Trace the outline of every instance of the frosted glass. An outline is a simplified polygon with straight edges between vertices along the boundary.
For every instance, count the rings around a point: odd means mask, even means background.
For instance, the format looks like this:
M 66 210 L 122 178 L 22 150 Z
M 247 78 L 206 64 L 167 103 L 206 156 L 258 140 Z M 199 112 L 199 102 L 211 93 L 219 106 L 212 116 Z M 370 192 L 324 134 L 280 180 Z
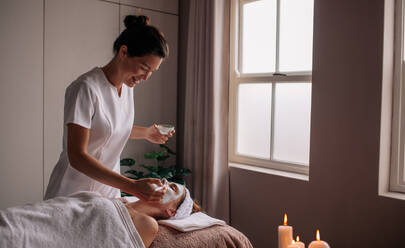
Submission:
M 312 54 L 313 32 L 313 7 L 314 5 L 313 0 L 281 0 L 280 3 L 280 56 L 280 62 L 279 71 L 283 72 L 300 71 L 312 71 Z
M 310 126 L 311 98 L 311 83 L 278 83 L 275 88 L 274 133 L 273 158 L 275 160 L 309 165 Z
M 240 84 L 238 90 L 238 102 L 237 106 L 238 110 L 237 115 L 237 123 L 236 152 L 241 155 L 249 156 L 259 158 L 270 159 L 270 137 L 271 129 L 270 131 L 271 119 L 271 83 L 256 83 L 254 84 Z
M 242 32 L 242 73 L 252 73 L 275 72 L 276 42 L 276 19 L 277 1 L 273 0 L 264 0 L 262 1 L 257 1 L 249 3 L 243 5 Z

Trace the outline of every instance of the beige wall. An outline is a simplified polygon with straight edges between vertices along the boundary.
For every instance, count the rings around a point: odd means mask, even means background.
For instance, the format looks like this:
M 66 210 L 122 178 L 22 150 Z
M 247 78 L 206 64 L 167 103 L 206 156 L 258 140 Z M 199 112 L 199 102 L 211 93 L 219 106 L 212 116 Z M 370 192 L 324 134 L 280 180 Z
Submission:
M 43 129 L 42 125 L 43 115 L 43 0 L 26 1 L 22 0 L 1 0 L 0 5 L 0 113 L 1 118 L 0 125 L 0 209 L 13 205 L 42 199 L 43 177 L 42 155 L 43 135 Z
M 376 247 L 403 247 L 403 239 L 405 216 L 405 201 L 378 196 L 378 175 L 382 65 L 384 1 L 348 0 L 315 0 L 314 50 L 310 170 L 310 178 L 308 182 L 231 168 L 231 214 L 232 224 L 246 234 L 251 240 L 256 248 L 267 247 L 277 247 L 277 226 L 281 224 L 284 212 L 288 213 L 289 223 L 294 226 L 294 233 L 299 235 L 307 244 L 314 239 L 316 227 L 320 229 L 322 239 L 326 239 L 333 248 Z

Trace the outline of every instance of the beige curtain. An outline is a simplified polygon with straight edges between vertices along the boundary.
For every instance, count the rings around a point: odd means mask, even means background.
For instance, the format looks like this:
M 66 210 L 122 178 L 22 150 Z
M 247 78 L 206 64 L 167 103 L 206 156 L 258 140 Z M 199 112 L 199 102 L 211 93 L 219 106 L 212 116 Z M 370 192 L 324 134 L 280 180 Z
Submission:
M 215 217 L 223 219 L 229 222 L 229 186 L 228 163 L 228 98 L 229 52 L 229 0 L 180 0 L 179 23 L 179 58 L 178 115 L 177 131 L 178 137 L 178 163 L 192 170 L 192 175 L 188 177 L 187 184 L 193 196 L 207 213 Z

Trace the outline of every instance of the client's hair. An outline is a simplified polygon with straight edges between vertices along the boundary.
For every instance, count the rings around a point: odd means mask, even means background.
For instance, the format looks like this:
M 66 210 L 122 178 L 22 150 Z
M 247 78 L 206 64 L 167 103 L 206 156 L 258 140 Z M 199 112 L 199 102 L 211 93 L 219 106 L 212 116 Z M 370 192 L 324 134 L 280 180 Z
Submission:
M 193 202 L 193 206 L 192 213 L 200 212 L 201 211 L 201 207 L 194 201 Z

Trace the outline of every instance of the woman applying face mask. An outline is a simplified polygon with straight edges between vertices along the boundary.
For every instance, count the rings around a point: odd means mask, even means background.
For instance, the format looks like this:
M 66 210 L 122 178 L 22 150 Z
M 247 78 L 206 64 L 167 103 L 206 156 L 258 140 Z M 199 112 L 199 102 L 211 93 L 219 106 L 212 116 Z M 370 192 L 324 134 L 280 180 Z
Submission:
M 157 29 L 149 24 L 148 18 L 144 16 L 127 16 L 124 21 L 126 28 L 119 36 L 114 43 L 115 56 L 105 67 L 97 67 L 82 75 L 66 89 L 65 98 L 64 119 L 63 150 L 57 163 L 52 173 L 45 197 L 47 199 L 57 196 L 66 196 L 79 191 L 89 191 L 98 192 L 105 197 L 114 198 L 120 197 L 120 190 L 133 195 L 144 201 L 159 201 L 164 194 L 165 189 L 154 191 L 153 183 L 161 187 L 160 179 L 151 179 L 133 180 L 120 175 L 120 155 L 128 139 L 144 139 L 157 144 L 163 144 L 172 136 L 174 132 L 164 135 L 159 132 L 156 126 L 142 127 L 133 125 L 134 119 L 134 112 L 133 87 L 140 82 L 149 78 L 153 72 L 157 70 L 162 62 L 168 55 L 168 46 L 162 33 Z
M 200 207 L 192 200 L 187 189 L 182 185 L 175 183 L 169 183 L 163 179 L 162 181 L 163 187 L 168 188 L 160 202 L 151 203 L 151 202 L 138 201 L 130 203 L 125 203 L 125 207 L 126 207 L 134 225 L 142 239 L 146 247 L 150 245 L 156 236 L 158 229 L 158 225 L 156 220 L 174 218 L 183 218 L 188 216 L 192 213 L 200 211 Z M 157 190 L 158 186 L 154 186 Z

